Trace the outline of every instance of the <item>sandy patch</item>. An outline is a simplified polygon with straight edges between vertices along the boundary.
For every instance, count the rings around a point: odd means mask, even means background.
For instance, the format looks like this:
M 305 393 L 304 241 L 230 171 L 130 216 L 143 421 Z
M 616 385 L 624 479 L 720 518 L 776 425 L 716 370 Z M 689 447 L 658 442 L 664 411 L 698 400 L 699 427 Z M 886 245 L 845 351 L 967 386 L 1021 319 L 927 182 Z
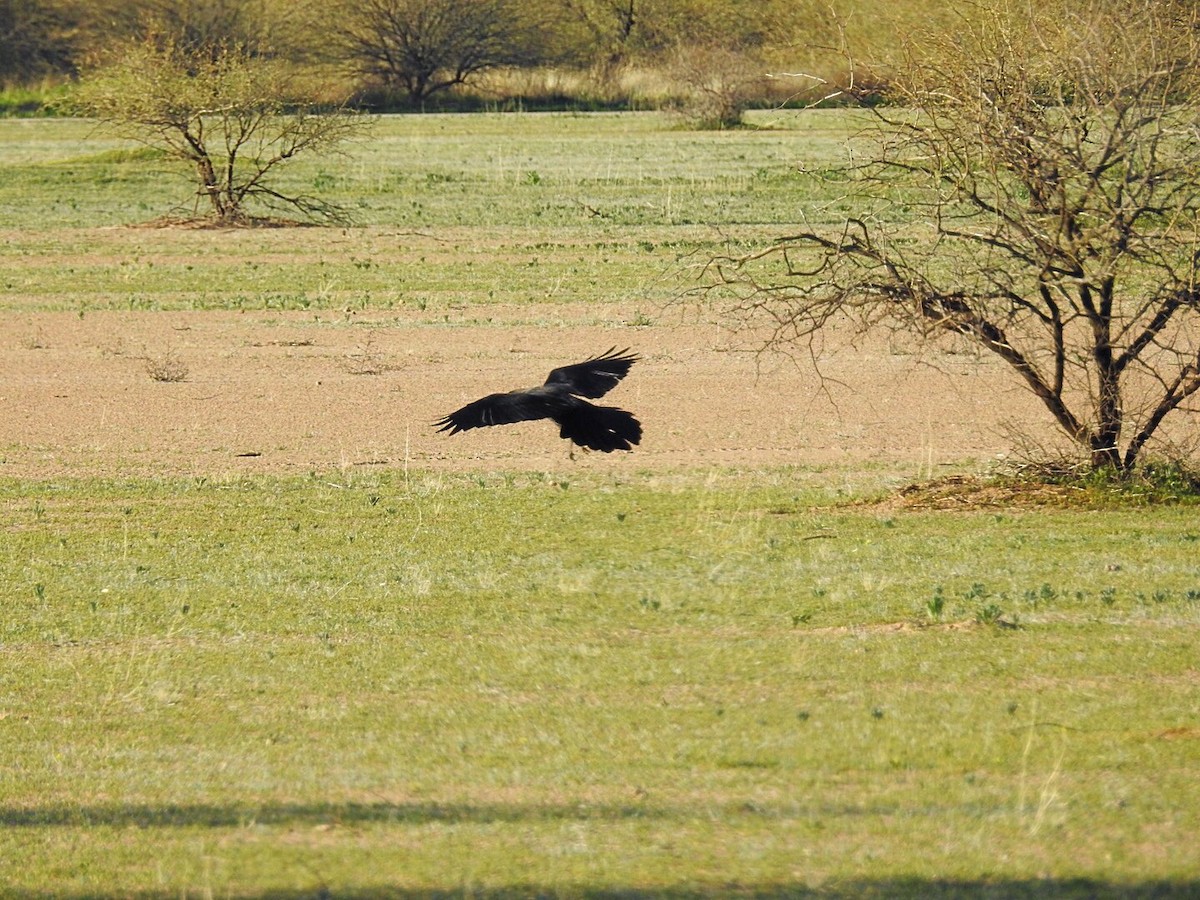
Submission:
M 810 363 L 760 365 L 752 355 L 728 351 L 728 336 L 713 324 L 683 322 L 636 326 L 637 310 L 603 309 L 611 324 L 597 324 L 597 311 L 554 304 L 541 308 L 480 308 L 461 311 L 449 321 L 425 321 L 419 314 L 224 312 L 7 313 L 0 317 L 0 476 L 199 474 L 212 477 L 366 467 L 460 470 L 663 469 L 731 465 L 886 466 L 916 474 L 937 473 L 946 463 L 985 462 L 1011 449 L 1004 423 L 1023 420 L 1041 423 L 1045 416 L 996 363 L 967 354 L 947 354 L 925 361 L 887 347 L 827 346 L 820 376 Z M 570 455 L 552 422 L 534 422 L 449 436 L 436 433 L 428 423 L 484 393 L 540 383 L 552 367 L 580 360 L 615 346 L 632 348 L 644 357 L 625 381 L 602 401 L 631 410 L 644 423 L 644 442 L 632 453 Z M 187 376 L 179 382 L 156 381 L 147 369 L 166 360 L 182 366 Z

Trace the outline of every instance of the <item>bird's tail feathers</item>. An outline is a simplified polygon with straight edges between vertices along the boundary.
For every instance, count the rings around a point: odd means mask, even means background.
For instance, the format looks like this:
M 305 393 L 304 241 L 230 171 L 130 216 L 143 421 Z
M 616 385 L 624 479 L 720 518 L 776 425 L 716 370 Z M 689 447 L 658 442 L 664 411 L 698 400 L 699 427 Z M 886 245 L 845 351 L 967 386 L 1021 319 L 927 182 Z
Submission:
M 631 450 L 633 446 L 639 444 L 642 436 L 642 425 L 631 413 L 619 408 L 593 405 L 580 400 L 580 405 L 557 418 L 560 428 L 560 436 L 586 448 L 606 453 L 618 450 Z

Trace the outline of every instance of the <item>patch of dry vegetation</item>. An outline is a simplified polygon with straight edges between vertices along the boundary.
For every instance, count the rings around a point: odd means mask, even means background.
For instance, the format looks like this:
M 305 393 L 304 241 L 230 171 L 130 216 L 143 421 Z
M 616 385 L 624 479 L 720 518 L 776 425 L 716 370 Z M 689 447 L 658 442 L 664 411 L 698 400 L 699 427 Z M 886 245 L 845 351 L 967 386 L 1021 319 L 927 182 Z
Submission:
M 931 510 L 1024 509 L 1042 507 L 1067 508 L 1087 503 L 1085 490 L 1077 486 L 1011 479 L 1001 480 L 984 476 L 955 475 L 933 480 L 906 485 L 874 504 L 886 509 Z
M 1200 503 L 1200 474 L 1186 464 L 1151 462 L 1127 477 L 1103 470 L 1097 472 L 1080 465 L 1028 464 L 1015 473 L 992 475 L 957 474 L 906 485 L 874 503 L 882 508 L 921 510 L 1010 510 L 1048 508 L 1109 508 L 1128 505 Z

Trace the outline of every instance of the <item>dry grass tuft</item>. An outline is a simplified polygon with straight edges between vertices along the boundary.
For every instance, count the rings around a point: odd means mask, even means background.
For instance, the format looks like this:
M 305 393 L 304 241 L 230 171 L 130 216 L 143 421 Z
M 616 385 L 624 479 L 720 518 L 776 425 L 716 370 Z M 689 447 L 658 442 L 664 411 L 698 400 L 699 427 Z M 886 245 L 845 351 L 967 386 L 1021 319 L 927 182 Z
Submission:
M 173 350 L 169 349 L 160 354 L 143 356 L 145 370 L 154 381 L 165 383 L 178 383 L 186 380 L 190 372 L 188 365 Z

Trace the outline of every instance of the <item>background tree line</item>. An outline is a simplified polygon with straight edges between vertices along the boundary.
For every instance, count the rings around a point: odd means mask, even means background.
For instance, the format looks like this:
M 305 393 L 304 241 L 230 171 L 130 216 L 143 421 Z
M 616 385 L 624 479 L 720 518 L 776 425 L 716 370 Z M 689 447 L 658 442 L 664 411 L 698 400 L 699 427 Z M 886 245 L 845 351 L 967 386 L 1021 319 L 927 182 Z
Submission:
M 515 103 L 611 108 L 681 104 L 717 126 L 736 122 L 742 108 L 761 102 L 780 102 L 811 87 L 813 75 L 837 85 L 849 77 L 837 48 L 849 27 L 862 42 L 878 36 L 881 11 L 864 0 L 848 0 L 836 14 L 821 0 L 420 0 L 0 0 L 0 87 L 28 86 L 44 91 L 73 78 L 97 58 L 153 33 L 185 48 L 237 48 L 284 62 L 309 74 L 315 101 L 351 102 L 374 110 Z M 943 5 L 901 0 L 886 11 L 892 28 L 937 14 Z

